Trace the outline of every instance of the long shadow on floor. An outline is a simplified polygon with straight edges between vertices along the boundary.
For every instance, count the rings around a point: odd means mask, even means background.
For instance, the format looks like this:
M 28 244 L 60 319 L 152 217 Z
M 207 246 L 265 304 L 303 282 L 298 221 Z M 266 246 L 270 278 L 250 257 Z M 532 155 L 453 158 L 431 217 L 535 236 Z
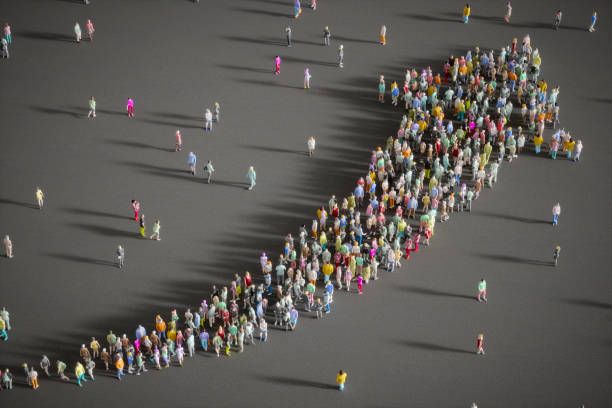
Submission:
M 100 235 L 111 237 L 130 238 L 137 239 L 139 238 L 136 227 L 134 227 L 133 231 L 125 230 L 102 225 L 91 224 L 75 223 L 71 223 L 70 226 L 74 227 L 93 233 Z
M 52 115 L 66 115 L 71 116 L 76 118 L 80 117 L 84 117 L 82 110 L 77 110 L 69 108 L 56 108 L 37 106 L 30 106 L 30 110 L 31 109 L 39 113 L 47 114 Z
M 542 266 L 554 266 L 553 262 L 539 260 L 527 259 L 520 257 L 508 255 L 500 254 L 485 254 L 479 253 L 475 256 L 495 261 L 513 263 L 518 263 L 531 265 Z
M 19 31 L 19 36 L 31 39 L 39 40 L 43 40 L 65 42 L 76 42 L 75 37 L 61 33 L 57 33 L 38 31 L 29 30 Z
M 233 70 L 238 71 L 242 71 L 260 73 L 271 74 L 275 71 L 272 68 L 272 63 L 270 69 L 252 67 L 250 66 L 246 66 L 227 64 L 217 64 L 218 68 Z
M 529 218 L 505 214 L 496 213 L 484 211 L 472 211 L 472 215 L 478 216 L 482 216 L 494 218 L 498 218 L 507 220 L 520 222 L 532 224 L 551 224 L 547 220 Z
M 318 61 L 309 59 L 290 56 L 286 56 L 282 59 L 286 62 L 293 62 L 302 64 L 313 65 L 332 67 L 337 67 L 337 63 L 335 62 Z M 272 58 L 269 59 L 272 60 Z
M 68 213 L 76 215 L 91 216 L 106 217 L 126 220 L 127 219 L 132 220 L 133 218 L 128 216 L 124 216 L 114 213 L 100 211 L 85 209 L 87 208 L 70 207 L 66 207 L 61 210 Z
M 449 22 L 456 23 L 460 22 L 460 18 L 449 18 L 441 17 L 434 15 L 429 15 L 413 13 L 404 13 L 401 17 L 409 18 L 421 21 L 426 21 Z
M 336 389 L 336 387 L 332 384 L 310 380 L 294 378 L 290 378 L 278 376 L 256 376 L 257 379 L 264 382 L 281 384 L 282 385 L 304 387 L 312 388 L 329 389 Z
M 411 293 L 430 296 L 449 297 L 467 299 L 474 300 L 474 296 L 469 296 L 469 295 L 440 291 L 428 288 L 409 286 L 399 286 L 398 289 Z
M 252 145 L 241 145 L 241 147 L 249 149 L 269 152 L 276 153 L 281 153 L 296 154 L 302 156 L 307 156 L 308 154 L 306 151 L 286 149 L 277 147 L 262 146 Z
M 411 348 L 413 348 L 428 351 L 445 352 L 450 353 L 469 354 L 473 354 L 473 352 L 468 350 L 450 347 L 443 345 L 433 343 L 429 343 L 420 341 L 408 340 L 400 340 L 395 342 L 397 343 Z
M 6 204 L 24 207 L 26 208 L 37 209 L 39 208 L 35 205 L 31 203 L 23 202 L 18 201 L 5 198 L 0 198 L 0 204 Z
M 173 148 L 164 148 L 156 146 L 151 145 L 146 143 L 119 139 L 106 139 L 108 143 L 116 145 L 141 149 L 152 149 L 167 152 L 173 152 L 176 150 Z
M 116 266 L 115 262 L 107 260 L 96 259 L 72 254 L 52 253 L 45 254 L 52 258 L 74 262 L 106 266 Z
M 572 305 L 588 307 L 601 309 L 608 310 L 612 310 L 612 303 L 603 302 L 589 299 L 563 299 L 564 302 Z
M 292 14 L 265 10 L 251 8 L 237 7 L 233 7 L 232 10 L 245 13 L 256 14 L 275 17 L 278 17 L 293 18 Z
M 278 38 L 256 38 L 252 37 L 230 36 L 222 36 L 221 38 L 236 42 L 241 42 L 260 45 L 282 46 L 286 46 L 286 42 Z
M 332 39 L 342 42 L 366 43 L 369 44 L 378 44 L 378 41 L 374 40 L 370 40 L 357 38 L 354 38 L 342 36 L 336 36 L 332 35 Z

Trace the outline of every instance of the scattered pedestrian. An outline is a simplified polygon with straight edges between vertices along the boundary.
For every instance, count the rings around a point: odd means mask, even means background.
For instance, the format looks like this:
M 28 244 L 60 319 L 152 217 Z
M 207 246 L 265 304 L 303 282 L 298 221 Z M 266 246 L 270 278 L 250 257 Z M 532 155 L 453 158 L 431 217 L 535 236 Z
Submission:
M 76 22 L 74 27 L 74 31 L 75 37 L 77 43 L 80 43 L 82 35 L 82 32 L 80 26 L 78 22 Z
M 119 268 L 123 268 L 124 264 L 125 256 L 125 251 L 122 245 L 118 245 L 116 252 L 117 262 L 117 267 Z
M 562 11 L 559 9 L 554 15 L 553 28 L 554 30 L 558 30 L 560 26 L 562 19 Z
M 379 43 L 382 45 L 386 45 L 386 37 L 387 29 L 386 25 L 382 25 L 380 30 L 379 39 Z
M 338 50 L 338 64 L 339 68 L 343 68 L 344 67 L 343 63 L 344 55 L 343 44 L 340 44 Z
M 1 339 L 6 342 L 7 340 L 8 342 L 8 336 L 7 325 L 4 319 L 0 318 L 0 339 Z
M 4 24 L 3 31 L 3 37 L 9 45 L 12 43 L 12 33 L 10 24 L 8 22 Z
M 4 321 L 6 325 L 6 330 L 10 331 L 11 330 L 10 315 L 9 311 L 5 308 L 7 307 L 3 307 L 1 311 L 0 309 L 0 319 L 1 317 Z
M 506 5 L 506 12 L 504 17 L 504 21 L 507 23 L 509 23 L 511 18 L 512 10 L 511 2 L 509 0 Z
M 324 46 L 329 46 L 331 41 L 331 34 L 330 30 L 328 26 L 325 26 L 323 36 L 323 40 Z
M 78 386 L 81 387 L 83 386 L 83 382 L 87 381 L 85 377 L 85 369 L 81 362 L 77 362 L 74 369 L 74 372 Z
M 3 244 L 5 256 L 10 259 L 11 258 L 13 258 L 13 245 L 9 235 L 6 235 L 3 240 Z
M 30 384 L 34 390 L 37 390 L 39 388 L 38 377 L 38 372 L 33 368 L 35 367 L 31 367 L 29 372 L 28 375 L 29 380 Z
M 196 175 L 196 171 L 197 157 L 195 153 L 194 152 L 190 152 L 188 155 L 187 161 L 189 168 L 190 173 L 194 176 Z
M 305 68 L 304 75 L 304 89 L 310 89 L 310 83 L 311 75 L 309 71 L 309 68 Z
M 471 14 L 471 8 L 468 2 L 466 4 L 463 9 L 462 17 L 463 23 L 468 24 L 469 22 L 469 18 Z
M 485 354 L 484 347 L 484 336 L 482 333 L 478 335 L 476 341 L 476 354 L 480 354 L 484 355 Z
M 220 106 L 219 102 L 214 102 L 213 107 L 213 120 L 215 123 L 219 123 L 220 121 Z
M 0 40 L 1 48 L 1 57 L 6 59 L 10 58 L 9 47 L 9 45 L 5 37 Z
M 58 360 L 56 362 L 57 374 L 60 378 L 61 380 L 66 381 L 70 381 L 69 377 L 65 375 L 65 371 L 67 367 L 66 363 L 62 361 Z
M 51 365 L 51 361 L 49 359 L 46 355 L 43 355 L 41 360 L 40 362 L 40 366 L 41 368 L 45 373 L 47 377 L 50 377 L 50 374 L 49 369 Z
M 307 144 L 308 152 L 309 157 L 312 157 L 314 153 L 316 144 L 316 141 L 314 136 L 312 136 L 307 140 Z
M 92 23 L 91 19 L 88 19 L 86 23 L 86 29 L 88 38 L 90 42 L 93 41 L 93 37 L 95 30 L 95 28 L 93 22 Z
M 487 284 L 484 278 L 483 278 L 479 281 L 478 286 L 478 293 L 477 298 L 478 302 L 482 302 L 483 300 L 486 304 L 487 302 Z
M 588 30 L 589 32 L 593 32 L 595 31 L 595 27 L 597 20 L 597 12 L 594 10 L 592 15 L 591 18 L 590 24 Z
M 554 248 L 553 253 L 553 263 L 555 267 L 557 266 L 559 257 L 560 255 L 561 247 L 558 245 Z
M 139 217 L 140 207 L 141 207 L 140 202 L 134 199 L 131 200 L 131 205 L 133 210 L 134 216 L 134 221 L 138 221 Z
M 253 166 L 250 166 L 247 173 L 246 177 L 249 182 L 249 185 L 248 190 L 253 190 L 256 184 L 256 174 L 255 170 Z
M 95 96 L 91 96 L 88 103 L 89 107 L 88 118 L 96 118 L 96 101 L 94 97 Z
M 285 32 L 287 44 L 287 47 L 292 47 L 292 30 L 290 26 L 286 26 L 285 28 Z
M 384 103 L 384 99 L 386 87 L 385 82 L 384 75 L 380 75 L 379 79 L 378 90 L 378 100 L 379 102 Z
M 555 226 L 558 224 L 559 219 L 561 212 L 561 208 L 560 203 L 557 203 L 553 206 L 552 211 L 553 218 L 552 223 L 552 225 Z
M 181 133 L 179 129 L 177 129 L 175 133 L 175 152 L 178 152 L 182 150 L 182 137 Z
M 153 234 L 150 237 L 151 240 L 155 239 L 155 240 L 159 241 L 161 240 L 160 235 L 160 230 L 161 228 L 160 221 L 158 218 L 154 223 L 152 227 Z
M 135 116 L 135 106 L 134 101 L 132 98 L 128 98 L 126 105 L 126 109 L 128 117 L 130 118 L 134 118 Z
M 36 199 L 39 210 L 42 210 L 44 203 L 44 194 L 40 187 L 36 187 L 35 197 Z
M 203 170 L 205 175 L 206 173 L 207 175 L 207 182 L 209 185 L 212 181 L 212 177 L 215 170 L 214 168 L 211 160 L 208 160 L 207 164 L 205 165 Z
M 139 233 L 141 237 L 142 238 L 146 238 L 146 230 L 145 215 L 143 214 L 140 215 L 139 224 Z
M 302 11 L 300 0 L 294 0 L 294 18 L 297 19 L 301 15 Z
M 8 390 L 12 390 L 13 386 L 13 377 L 11 373 L 10 372 L 9 368 L 6 368 L 2 374 L 2 379 L 1 377 L 3 387 Z
M 213 117 L 212 113 L 210 109 L 206 109 L 204 116 L 205 125 L 204 128 L 205 131 L 212 131 Z
M 346 381 L 347 377 L 347 373 L 340 369 L 336 377 L 336 383 L 339 391 L 344 391 Z
M 279 75 L 280 74 L 281 64 L 281 60 L 280 56 L 276 55 L 274 59 L 274 64 L 275 68 L 274 71 L 275 75 Z

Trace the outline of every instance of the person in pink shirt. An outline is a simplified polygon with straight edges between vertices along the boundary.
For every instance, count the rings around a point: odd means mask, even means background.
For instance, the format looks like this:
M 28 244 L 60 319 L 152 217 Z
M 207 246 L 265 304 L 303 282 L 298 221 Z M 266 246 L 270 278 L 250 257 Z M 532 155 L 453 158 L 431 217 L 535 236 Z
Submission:
M 90 20 L 92 19 L 88 19 L 86 23 L 86 29 L 89 41 L 93 41 L 93 35 L 95 31 L 95 28 L 93 22 Z
M 134 102 L 132 98 L 128 98 L 126 106 L 128 117 L 132 118 L 135 117 L 135 113 Z
M 356 278 L 357 282 L 358 292 L 361 296 L 363 293 L 363 284 L 364 280 L 361 274 L 358 274 Z
M 280 74 L 281 60 L 280 56 L 276 55 L 274 59 L 275 67 L 275 72 L 274 70 L 275 75 L 279 75 Z
M 182 136 L 180 130 L 177 129 L 175 135 L 176 141 L 175 148 L 175 152 L 178 152 L 182 150 Z
M 138 218 L 140 210 L 140 205 L 139 201 L 133 199 L 132 201 L 131 199 L 131 205 L 133 209 L 134 215 L 134 220 L 138 222 Z

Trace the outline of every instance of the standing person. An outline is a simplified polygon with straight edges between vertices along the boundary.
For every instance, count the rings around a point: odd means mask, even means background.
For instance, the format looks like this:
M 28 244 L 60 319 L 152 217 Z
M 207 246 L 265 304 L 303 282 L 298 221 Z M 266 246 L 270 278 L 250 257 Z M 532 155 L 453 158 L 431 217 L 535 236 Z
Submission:
M 347 378 L 347 373 L 340 369 L 336 377 L 336 383 L 339 391 L 343 391 L 345 387 L 345 383 Z
M 581 140 L 578 140 L 575 147 L 575 152 L 574 156 L 573 161 L 579 161 L 580 157 L 583 147 Z
M 212 176 L 215 171 L 211 160 L 208 160 L 207 164 L 204 167 L 204 173 L 208 175 L 207 179 L 207 183 L 210 184 L 211 182 Z
M 316 141 L 313 135 L 307 141 L 308 153 L 309 157 L 312 157 L 314 153 L 316 144 Z
M 115 357 L 115 367 L 117 371 L 117 380 L 121 380 L 124 375 L 125 375 L 123 371 L 124 369 L 124 362 L 123 358 L 120 353 L 117 353 Z
M 4 307 L 0 311 L 0 319 L 1 317 L 4 321 L 6 325 L 6 330 L 10 331 L 11 329 L 10 318 L 10 314 L 8 310 Z
M 246 175 L 246 177 L 250 184 L 248 188 L 248 190 L 252 190 L 255 187 L 256 183 L 256 174 L 255 170 L 253 166 L 250 166 Z
M 2 38 L 0 42 L 1 44 L 1 54 L 2 58 L 10 58 L 8 42 L 7 41 L 5 38 Z
M 311 75 L 309 71 L 309 68 L 305 68 L 304 75 L 304 89 L 310 89 L 310 83 Z
M 38 377 L 38 373 L 34 368 L 33 366 L 32 366 L 28 374 L 29 381 L 33 389 L 36 390 L 39 388 Z
M 189 168 L 190 173 L 195 177 L 196 171 L 197 157 L 194 152 L 190 152 L 188 155 L 187 161 Z
M 3 240 L 3 244 L 5 256 L 10 259 L 11 258 L 13 258 L 13 245 L 9 235 L 6 235 Z
M 213 107 L 213 120 L 214 122 L 219 123 L 220 121 L 220 105 L 218 102 L 214 102 Z
M 140 210 L 140 202 L 134 199 L 131 200 L 131 204 L 134 214 L 134 221 L 138 221 L 139 214 Z
M 3 38 L 6 40 L 7 44 L 11 44 L 12 42 L 12 38 L 11 25 L 10 27 L 9 23 L 5 23 L 4 27 L 3 28 Z
M 468 2 L 466 5 L 464 6 L 462 15 L 463 23 L 468 24 L 469 22 L 469 18 L 471 14 L 471 8 Z
M 40 362 L 40 366 L 47 376 L 48 377 L 50 377 L 50 374 L 49 369 L 51 365 L 51 361 L 49 359 L 46 355 L 43 355 L 41 360 Z
M 123 268 L 124 264 L 125 254 L 124 248 L 120 245 L 119 244 L 116 251 L 117 263 L 117 267 L 119 268 Z
M 386 25 L 382 25 L 380 30 L 379 39 L 379 43 L 382 45 L 386 45 L 386 34 L 387 30 Z
M 479 281 L 478 286 L 478 293 L 477 298 L 478 302 L 482 302 L 483 300 L 486 304 L 487 302 L 487 284 L 484 278 L 483 278 Z
M 338 64 L 339 68 L 343 68 L 343 61 L 344 55 L 343 44 L 340 44 L 338 50 Z
M 13 386 L 12 381 L 13 383 L 13 377 L 8 368 L 7 367 L 2 375 L 1 381 L 2 379 L 2 384 L 6 390 L 12 390 Z
M 311 0 L 310 5 L 311 9 L 314 11 L 316 11 L 317 7 L 317 0 Z
M 280 74 L 281 64 L 281 60 L 280 56 L 276 55 L 274 59 L 274 67 L 275 65 L 274 73 L 275 75 L 279 75 Z
M 93 22 L 92 23 L 91 19 L 88 19 L 86 23 L 86 27 L 88 38 L 90 42 L 93 41 L 93 35 L 95 31 L 95 28 Z
M 482 333 L 478 335 L 476 341 L 476 350 L 477 348 L 476 354 L 480 354 L 484 355 L 485 354 L 484 347 L 484 336 Z
M 384 75 L 380 75 L 379 79 L 378 90 L 378 100 L 379 102 L 384 103 L 384 99 L 386 87 L 384 77 Z
M 134 118 L 135 116 L 135 110 L 134 101 L 132 98 L 128 98 L 126 105 L 126 109 L 128 117 L 130 118 Z
M 175 133 L 175 152 L 178 152 L 182 150 L 182 137 L 181 133 L 179 129 L 177 129 Z
M 289 25 L 285 27 L 285 36 L 286 34 L 287 47 L 292 47 L 292 30 L 290 26 Z
M 152 229 L 153 233 L 150 237 L 151 240 L 155 239 L 155 240 L 159 241 L 161 240 L 160 235 L 160 228 L 161 230 L 160 220 L 156 220 L 153 225 Z
M 212 131 L 213 116 L 211 111 L 210 109 L 206 109 L 204 116 L 205 123 L 204 130 L 207 131 Z
M 145 215 L 143 214 L 140 215 L 139 224 L 139 233 L 141 237 L 142 238 L 146 238 L 146 230 Z
M 562 19 L 562 11 L 559 9 L 554 15 L 553 28 L 554 30 L 558 30 L 560 26 Z
M 300 0 L 294 0 L 294 18 L 297 19 L 301 15 L 302 11 Z
M 74 31 L 77 44 L 78 43 L 80 43 L 82 36 L 82 32 L 80 26 L 78 22 L 76 22 L 74 27 Z
M 94 96 L 91 96 L 88 103 L 89 107 L 88 118 L 96 118 L 96 102 Z
M 558 245 L 554 248 L 553 253 L 553 263 L 555 267 L 556 267 L 558 263 L 558 259 L 560 255 L 561 247 Z
M 325 26 L 324 30 L 323 37 L 324 46 L 328 46 L 330 45 L 331 37 L 331 33 L 328 26 Z
M 8 335 L 6 321 L 5 323 L 4 319 L 0 318 L 0 339 L 1 339 L 6 342 L 7 340 L 8 342 Z
M 504 17 L 504 21 L 507 23 L 509 23 L 511 18 L 512 10 L 511 2 L 509 0 L 506 5 L 506 13 Z
M 561 212 L 561 208 L 560 203 L 557 203 L 553 206 L 552 211 L 553 218 L 552 223 L 552 225 L 555 226 L 559 223 L 558 222 Z
M 593 32 L 595 31 L 595 27 L 597 20 L 597 12 L 594 10 L 592 15 L 590 25 L 588 29 L 589 32 Z
M 37 203 L 39 210 L 42 210 L 44 203 L 44 194 L 40 187 L 36 187 L 36 190 L 35 195 Z

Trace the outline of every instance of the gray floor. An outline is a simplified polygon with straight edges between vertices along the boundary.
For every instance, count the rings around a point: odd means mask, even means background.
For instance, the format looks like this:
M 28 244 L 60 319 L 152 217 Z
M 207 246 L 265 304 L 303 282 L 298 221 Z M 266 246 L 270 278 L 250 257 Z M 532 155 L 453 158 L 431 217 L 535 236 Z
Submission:
M 463 214 L 438 227 L 431 246 L 418 253 L 401 271 L 366 287 L 366 296 L 338 295 L 333 314 L 320 322 L 304 316 L 296 333 L 271 332 L 271 344 L 251 346 L 243 355 L 220 359 L 204 354 L 180 368 L 117 381 L 103 376 L 83 389 L 43 378 L 36 393 L 21 387 L 0 397 L 5 406 L 104 406 L 143 403 L 149 406 L 234 406 L 247 401 L 252 406 L 464 407 L 477 400 L 480 407 L 565 407 L 609 405 L 612 355 L 611 244 L 609 209 L 611 195 L 609 153 L 612 143 L 604 126 L 611 107 L 609 2 L 563 2 L 563 29 L 555 33 L 548 27 L 559 1 L 513 1 L 514 13 L 511 26 L 501 22 L 505 1 L 475 1 L 470 25 L 458 24 L 461 2 L 321 0 L 316 13 L 306 9 L 298 21 L 290 20 L 291 1 L 269 0 L 203 1 L 197 6 L 188 1 L 95 0 L 87 8 L 76 1 L 6 0 L 0 18 L 12 23 L 14 34 L 10 60 L 1 61 L 0 234 L 13 237 L 16 258 L 0 260 L 0 303 L 11 309 L 14 329 L 9 342 L 0 345 L 2 367 L 37 361 L 40 354 L 77 357 L 79 344 L 110 329 L 131 334 L 138 323 L 150 325 L 155 314 L 198 303 L 213 283 L 224 283 L 234 273 L 256 268 L 259 251 L 278 252 L 282 236 L 310 220 L 317 205 L 351 190 L 372 150 L 394 131 L 402 111 L 375 102 L 377 76 L 400 80 L 405 66 L 441 68 L 442 60 L 476 45 L 497 49 L 528 32 L 543 56 L 543 74 L 550 84 L 560 84 L 561 123 L 586 145 L 580 164 L 525 155 L 500 170 L 500 184 L 476 201 L 472 215 Z M 138 240 L 136 223 L 129 220 L 131 198 L 139 198 L 150 223 L 158 217 L 163 225 L 161 242 Z M 210 186 L 186 173 L 186 153 L 191 150 L 215 163 L 217 182 Z M 98 27 L 94 43 L 71 43 L 72 26 L 91 17 Z M 220 101 L 223 121 L 208 135 L 200 130 L 203 109 Z M 489 304 L 479 304 L 471 298 L 481 276 L 489 282 Z M 119 242 L 127 249 L 126 269 L 120 271 L 108 265 Z M 329 387 L 340 367 L 350 373 L 346 391 L 342 395 Z M 252 193 L 244 190 L 246 168 L 252 163 L 258 169 L 258 185 Z M 37 184 L 47 192 L 47 207 L 41 212 L 30 207 Z M 484 331 L 488 347 L 485 358 L 472 355 L 475 335 Z M 551 206 L 559 200 L 564 208 L 558 229 L 548 225 Z M 595 34 L 585 32 L 593 6 L 599 10 L 601 24 Z M 86 120 L 88 96 L 97 96 L 99 116 L 95 121 Z M 318 150 L 311 160 L 305 155 L 305 141 L 310 134 L 318 136 Z M 295 47 L 281 47 L 286 23 L 294 24 Z M 128 96 L 136 99 L 136 120 L 128 120 L 122 112 Z M 320 47 L 322 27 L 329 25 L 334 36 L 333 47 Z M 564 247 L 558 269 L 547 264 L 555 244 Z M 175 129 L 182 129 L 186 152 L 173 153 Z M 345 45 L 345 69 L 333 67 L 339 42 Z M 304 67 L 309 66 L 313 77 L 311 91 L 301 90 Z M 374 44 L 382 23 L 388 25 L 388 46 Z M 273 56 L 284 57 L 281 77 L 271 75 Z

